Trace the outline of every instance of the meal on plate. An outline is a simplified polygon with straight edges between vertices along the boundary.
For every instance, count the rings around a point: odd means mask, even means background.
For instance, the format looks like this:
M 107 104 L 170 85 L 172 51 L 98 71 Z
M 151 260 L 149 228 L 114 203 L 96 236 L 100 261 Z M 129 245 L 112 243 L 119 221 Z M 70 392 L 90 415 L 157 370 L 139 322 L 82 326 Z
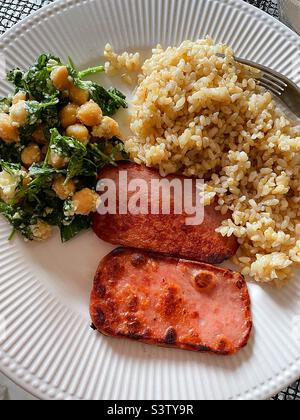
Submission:
M 232 49 L 206 38 L 195 42 L 185 41 L 180 46 L 164 48 L 159 45 L 141 66 L 139 53 L 117 55 L 109 44 L 105 49 L 106 65 L 81 71 L 77 70 L 71 61 L 66 65 L 53 56 L 43 55 L 26 73 L 16 68 L 7 77 L 16 87 L 14 94 L 1 100 L 0 127 L 0 211 L 17 231 L 30 240 L 48 239 L 52 226 L 59 226 L 63 242 L 71 239 L 82 230 L 92 226 L 96 234 L 106 242 L 125 247 L 112 253 L 101 262 L 95 278 L 90 309 L 94 327 L 107 335 L 134 338 L 144 342 L 223 354 L 233 354 L 247 344 L 252 326 L 249 295 L 243 276 L 248 276 L 253 280 L 281 285 L 291 278 L 292 269 L 300 260 L 300 124 L 290 121 L 280 109 L 271 94 L 259 85 L 259 75 L 255 70 L 235 62 Z M 102 179 L 114 181 L 118 198 L 122 192 L 119 181 L 124 170 L 130 180 L 141 179 L 148 185 L 152 180 L 176 180 L 182 184 L 188 179 L 203 179 L 205 212 L 202 225 L 187 226 L 184 222 L 187 214 L 124 214 L 120 212 L 105 214 L 96 211 L 96 203 L 101 201 L 101 193 L 96 193 L 96 182 Z M 127 107 L 126 97 L 116 88 L 107 89 L 86 79 L 89 75 L 105 72 L 109 75 L 119 72 L 124 82 L 136 85 L 129 110 L 131 135 L 125 136 L 117 122 L 112 117 L 118 109 Z M 241 274 L 211 266 L 230 258 L 241 268 Z

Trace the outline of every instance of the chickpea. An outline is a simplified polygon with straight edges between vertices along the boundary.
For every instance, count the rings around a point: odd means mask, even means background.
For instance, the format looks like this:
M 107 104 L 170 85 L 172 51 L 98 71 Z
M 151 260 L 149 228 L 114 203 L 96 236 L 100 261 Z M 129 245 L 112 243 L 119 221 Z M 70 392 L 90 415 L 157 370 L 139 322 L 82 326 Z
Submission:
M 90 189 L 86 188 L 85 188 L 80 191 L 75 193 L 73 197 L 73 199 L 75 214 L 82 215 L 88 215 L 92 212 L 95 212 L 97 207 L 97 202 L 99 198 L 98 194 Z
M 22 100 L 19 101 L 10 108 L 10 116 L 14 125 L 18 127 L 22 127 L 26 124 L 28 115 L 28 112 L 26 108 L 26 101 Z
M 113 137 L 119 137 L 120 135 L 120 130 L 119 125 L 116 121 L 109 117 L 103 117 L 101 124 L 97 126 L 93 127 L 92 135 L 95 137 L 109 139 Z
M 68 70 L 66 66 L 61 66 L 54 68 L 53 71 L 52 70 L 50 77 L 54 87 L 60 91 L 64 91 L 69 89 L 71 84 L 70 78 Z
M 19 141 L 19 136 L 18 127 L 14 126 L 10 116 L 9 115 L 4 113 L 0 113 L 0 139 L 8 143 L 16 142 Z
M 68 158 L 65 157 L 59 154 L 52 150 L 51 149 L 48 162 L 52 167 L 57 169 L 61 169 L 65 168 L 68 162 Z
M 44 133 L 43 128 L 44 127 L 40 126 L 33 132 L 32 136 L 33 140 L 37 143 L 41 145 L 47 145 L 48 143 L 48 142 L 46 138 Z
M 20 101 L 26 101 L 27 96 L 25 92 L 21 91 L 17 92 L 14 96 L 12 100 L 12 105 L 14 105 L 18 103 Z
M 69 126 L 73 125 L 77 123 L 77 112 L 79 108 L 79 106 L 75 104 L 70 103 L 67 105 L 61 110 L 60 115 L 60 121 L 63 128 L 67 128 Z
M 36 224 L 31 226 L 32 236 L 33 234 L 33 240 L 40 241 L 46 240 L 50 238 L 52 234 L 52 227 L 47 223 L 41 220 L 39 220 Z
M 56 194 L 61 200 L 65 200 L 72 196 L 75 192 L 76 188 L 75 183 L 73 180 L 68 180 L 70 181 L 66 182 L 65 183 L 66 179 L 64 176 L 61 175 L 56 177 L 52 185 L 52 189 L 54 190 Z
M 38 145 L 31 143 L 33 144 L 31 144 L 24 148 L 21 154 L 21 159 L 23 163 L 26 167 L 30 167 L 33 163 L 37 163 L 41 161 L 42 155 L 41 156 L 41 151 Z
M 77 116 L 81 123 L 87 126 L 96 126 L 100 124 L 102 119 L 102 111 L 98 104 L 91 100 L 90 101 L 84 104 L 78 109 Z
M 0 199 L 7 203 L 9 203 L 14 199 L 18 182 L 18 180 L 16 176 L 5 171 L 0 171 Z
M 69 92 L 70 100 L 76 104 L 80 106 L 84 104 L 89 101 L 89 92 L 90 91 L 81 89 L 73 85 L 69 90 Z
M 80 124 L 75 124 L 70 126 L 69 126 L 66 131 L 67 136 L 73 137 L 85 144 L 89 143 L 90 135 L 88 130 L 84 125 Z

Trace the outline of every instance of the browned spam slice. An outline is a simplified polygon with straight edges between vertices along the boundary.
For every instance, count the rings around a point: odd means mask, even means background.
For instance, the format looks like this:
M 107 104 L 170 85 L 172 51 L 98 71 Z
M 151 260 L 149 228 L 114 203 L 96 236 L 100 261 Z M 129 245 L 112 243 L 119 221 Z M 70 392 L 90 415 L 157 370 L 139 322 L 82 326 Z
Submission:
M 223 215 L 215 209 L 214 205 L 206 206 L 203 224 L 189 227 L 186 223 L 187 214 L 172 214 L 168 215 L 160 214 L 135 215 L 129 214 L 124 215 L 118 213 L 119 201 L 117 201 L 117 214 L 110 214 L 102 215 L 95 213 L 93 220 L 93 228 L 96 234 L 103 240 L 112 244 L 143 249 L 175 256 L 214 264 L 218 264 L 235 255 L 238 248 L 238 243 L 235 237 L 223 237 L 214 230 L 221 225 L 223 220 L 230 218 L 230 214 Z M 150 188 L 151 179 L 162 179 L 157 171 L 140 165 L 123 163 L 116 167 L 108 167 L 99 174 L 99 178 L 113 180 L 117 189 L 117 197 L 119 197 L 119 173 L 127 170 L 128 182 L 134 179 L 145 179 Z M 182 183 L 185 178 L 178 176 L 167 176 L 167 180 L 179 179 Z M 128 193 L 128 201 L 132 194 Z M 175 198 L 171 196 L 172 204 Z
M 252 328 L 250 300 L 246 283 L 241 274 L 202 263 L 161 256 L 157 254 L 136 250 L 119 248 L 103 259 L 96 274 L 90 304 L 90 312 L 93 323 L 97 330 L 106 335 L 138 340 L 145 343 L 201 352 L 208 352 L 224 355 L 234 354 L 247 344 Z

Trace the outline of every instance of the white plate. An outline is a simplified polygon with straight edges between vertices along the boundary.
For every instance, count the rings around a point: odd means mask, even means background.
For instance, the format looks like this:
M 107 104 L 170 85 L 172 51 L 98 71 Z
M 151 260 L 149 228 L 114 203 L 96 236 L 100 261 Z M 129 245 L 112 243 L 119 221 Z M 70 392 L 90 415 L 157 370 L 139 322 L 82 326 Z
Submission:
M 41 398 L 60 399 L 241 399 L 266 398 L 280 390 L 300 376 L 300 277 L 281 290 L 250 284 L 255 330 L 249 346 L 234 357 L 224 358 L 147 346 L 138 343 L 106 338 L 98 335 L 89 328 L 88 304 L 93 275 L 100 259 L 111 249 L 89 232 L 68 244 L 60 245 L 58 236 L 44 244 L 25 244 L 20 238 L 9 244 L 6 239 L 11 229 L 0 219 L 0 313 L 6 324 L 6 337 L 2 337 L 0 352 L 0 369 L 27 390 Z M 239 55 L 258 61 L 286 74 L 300 84 L 300 38 L 271 17 L 239 0 L 59 0 L 10 30 L 1 39 L 8 69 L 14 66 L 27 67 L 40 52 L 52 52 L 64 58 L 70 55 L 77 64 L 98 63 L 104 44 L 109 41 L 119 49 L 145 50 L 157 43 L 176 44 L 187 38 L 195 39 L 209 34 L 217 40 L 231 44 Z M 8 93 L 9 85 L 1 80 L 0 94 Z

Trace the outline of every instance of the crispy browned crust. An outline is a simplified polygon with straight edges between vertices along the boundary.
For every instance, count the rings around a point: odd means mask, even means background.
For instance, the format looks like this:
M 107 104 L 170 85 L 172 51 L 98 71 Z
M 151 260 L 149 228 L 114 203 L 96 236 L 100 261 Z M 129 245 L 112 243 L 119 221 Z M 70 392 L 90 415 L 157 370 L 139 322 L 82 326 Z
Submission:
M 231 217 L 230 213 L 223 215 L 215 209 L 215 205 L 205 206 L 205 213 L 204 222 L 197 226 L 186 226 L 186 214 L 180 215 L 173 214 L 169 215 L 135 215 L 129 214 L 125 215 L 115 214 L 100 215 L 96 213 L 93 218 L 93 228 L 96 234 L 103 240 L 112 244 L 143 249 L 183 258 L 215 264 L 219 264 L 236 254 L 238 247 L 237 239 L 233 236 L 229 237 L 224 237 L 216 232 L 216 228 L 220 226 L 223 221 Z M 119 172 L 126 170 L 128 174 L 128 179 L 140 178 L 150 183 L 152 179 L 161 178 L 156 170 L 132 163 L 124 163 L 116 167 L 108 167 L 99 174 L 99 179 L 113 179 L 119 187 L 118 180 Z M 183 182 L 185 178 L 181 176 L 167 176 L 171 180 L 175 178 L 179 179 Z
M 90 303 L 90 313 L 93 324 L 98 331 L 105 335 L 118 338 L 126 338 L 150 344 L 200 352 L 213 353 L 219 355 L 229 355 L 234 354 L 247 345 L 252 329 L 252 321 L 250 299 L 247 286 L 243 276 L 239 273 L 202 263 L 178 259 L 138 250 L 118 248 L 103 259 L 100 264 L 96 273 Z M 206 323 L 211 323 L 212 328 L 221 320 L 212 312 L 216 310 L 215 294 L 210 294 L 211 279 L 214 287 L 218 288 L 218 306 L 231 318 L 233 331 L 228 326 L 217 337 L 213 336 L 210 341 L 204 341 L 200 338 L 202 334 L 200 324 L 192 321 L 196 317 L 195 310 L 195 301 L 201 307 L 203 296 L 206 292 L 205 301 L 207 306 L 207 296 L 211 297 L 211 313 L 207 312 L 204 316 Z M 158 279 L 154 277 L 162 264 L 172 269 L 180 265 L 184 273 L 184 278 L 177 282 L 173 280 L 165 290 L 165 278 Z M 200 275 L 199 287 L 204 287 L 204 292 L 195 289 L 191 295 L 192 301 L 188 298 L 188 286 L 191 276 L 196 270 Z M 154 302 L 162 300 L 163 304 L 155 309 L 147 306 L 155 294 Z M 228 296 L 239 303 L 231 308 Z M 238 330 L 236 324 L 237 316 L 242 318 Z M 224 296 L 224 301 L 220 297 L 220 289 Z M 192 331 L 190 340 L 187 334 Z M 163 333 L 160 331 L 163 324 Z M 122 288 L 127 291 L 123 293 Z

